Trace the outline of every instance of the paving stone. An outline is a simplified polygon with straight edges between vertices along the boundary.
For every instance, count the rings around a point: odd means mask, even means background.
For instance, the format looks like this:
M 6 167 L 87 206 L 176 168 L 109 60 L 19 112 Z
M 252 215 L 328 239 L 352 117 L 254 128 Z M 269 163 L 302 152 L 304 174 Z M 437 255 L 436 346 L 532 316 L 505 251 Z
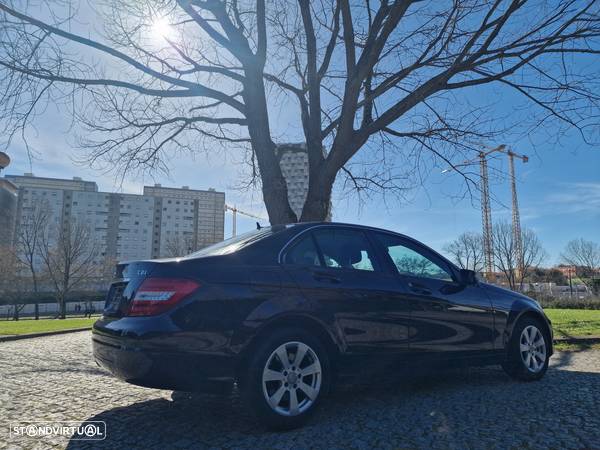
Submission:
M 558 353 L 551 359 L 551 366 L 543 381 L 529 383 L 512 381 L 498 366 L 437 373 L 433 376 L 373 387 L 358 386 L 339 390 L 326 399 L 321 409 L 304 428 L 284 433 L 265 432 L 241 406 L 239 397 L 220 398 L 198 395 L 191 396 L 133 386 L 118 380 L 96 366 L 92 359 L 90 332 L 63 335 L 0 343 L 0 449 L 95 449 L 208 448 L 251 449 L 351 449 L 378 448 L 382 449 L 413 448 L 499 449 L 600 448 L 600 350 Z M 107 440 L 91 442 L 70 440 L 63 437 L 9 437 L 9 424 L 24 420 L 49 421 L 70 421 L 101 420 L 107 423 Z

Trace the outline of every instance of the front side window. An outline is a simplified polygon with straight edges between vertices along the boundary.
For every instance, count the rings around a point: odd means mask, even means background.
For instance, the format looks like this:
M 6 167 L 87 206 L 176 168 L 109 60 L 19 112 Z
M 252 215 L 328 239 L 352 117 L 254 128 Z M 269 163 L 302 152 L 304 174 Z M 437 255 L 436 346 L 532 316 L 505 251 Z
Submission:
M 345 229 L 320 229 L 315 231 L 314 234 L 317 244 L 322 253 L 326 267 L 371 271 L 375 271 L 375 259 L 373 250 L 366 237 L 362 231 Z
M 377 234 L 377 238 L 384 247 L 400 275 L 434 279 L 449 281 L 453 280 L 451 274 L 446 270 L 419 252 L 405 245 L 403 241 L 399 238 L 391 235 Z

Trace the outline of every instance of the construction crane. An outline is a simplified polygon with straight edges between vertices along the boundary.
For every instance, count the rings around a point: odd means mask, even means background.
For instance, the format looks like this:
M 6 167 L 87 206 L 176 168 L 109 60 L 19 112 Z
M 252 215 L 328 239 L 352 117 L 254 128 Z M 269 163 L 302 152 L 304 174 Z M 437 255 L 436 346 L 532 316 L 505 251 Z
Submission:
M 509 159 L 509 168 L 511 185 L 512 207 L 512 229 L 515 248 L 515 252 L 517 260 L 517 277 L 519 280 L 524 268 L 524 261 L 523 246 L 518 201 L 516 187 L 516 179 L 514 165 L 514 157 L 521 159 L 524 163 L 528 163 L 528 157 L 524 155 L 515 154 L 512 149 L 507 151 Z
M 238 213 L 245 216 L 257 219 L 264 221 L 265 219 L 259 216 L 239 210 L 236 206 L 230 206 L 226 204 L 225 205 L 225 211 L 230 210 L 228 211 L 232 211 L 232 237 L 236 237 L 237 217 Z
M 483 241 L 485 276 L 488 281 L 491 281 L 492 275 L 494 271 L 493 234 L 491 211 L 487 157 L 487 153 L 481 151 L 479 155 L 480 163 L 480 174 L 481 206 L 483 233 L 482 232 Z
M 493 229 L 491 213 L 488 166 L 487 157 L 491 154 L 496 152 L 508 154 L 509 160 L 509 168 L 511 188 L 512 204 L 512 230 L 515 249 L 515 255 L 517 262 L 517 268 L 518 274 L 522 273 L 524 263 L 523 256 L 522 236 L 521 231 L 520 221 L 514 164 L 514 157 L 521 159 L 524 163 L 528 162 L 528 157 L 524 155 L 520 155 L 509 149 L 503 144 L 496 147 L 490 147 L 481 144 L 488 151 L 481 151 L 478 156 L 480 168 L 481 210 L 482 214 L 483 241 L 484 261 L 484 273 L 487 280 L 492 281 L 494 269 L 493 238 Z M 470 160 L 453 167 L 455 168 L 472 164 L 477 160 Z M 447 169 L 442 172 L 448 172 L 451 169 Z

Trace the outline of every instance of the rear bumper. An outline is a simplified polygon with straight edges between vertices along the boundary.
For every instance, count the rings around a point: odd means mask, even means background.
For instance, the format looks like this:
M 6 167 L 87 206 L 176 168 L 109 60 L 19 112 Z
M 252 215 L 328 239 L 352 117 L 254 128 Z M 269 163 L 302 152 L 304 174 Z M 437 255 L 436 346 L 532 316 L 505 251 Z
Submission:
M 232 356 L 213 354 L 185 352 L 178 348 L 156 350 L 153 340 L 161 338 L 146 339 L 120 338 L 105 335 L 95 330 L 92 337 L 93 355 L 96 363 L 120 379 L 135 385 L 160 389 L 209 392 L 215 393 L 229 391 L 235 379 L 235 358 Z

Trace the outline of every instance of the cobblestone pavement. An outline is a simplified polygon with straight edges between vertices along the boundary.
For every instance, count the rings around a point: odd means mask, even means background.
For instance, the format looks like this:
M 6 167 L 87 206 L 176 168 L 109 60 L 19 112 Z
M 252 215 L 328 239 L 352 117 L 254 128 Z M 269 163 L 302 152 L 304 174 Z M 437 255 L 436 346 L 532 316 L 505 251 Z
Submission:
M 552 366 L 543 381 L 532 383 L 512 382 L 499 367 L 482 368 L 442 373 L 432 377 L 408 380 L 396 385 L 341 390 L 331 396 L 311 421 L 302 429 L 284 433 L 267 432 L 261 429 L 250 415 L 243 413 L 237 398 L 218 399 L 207 396 L 191 399 L 171 392 L 134 387 L 115 379 L 96 367 L 91 358 L 90 333 L 81 333 L 0 343 L 0 448 L 91 448 L 90 442 L 70 440 L 63 437 L 14 437 L 9 435 L 9 424 L 25 420 L 64 421 L 103 420 L 108 424 L 106 441 L 95 442 L 94 448 L 150 449 L 205 448 L 301 449 L 306 448 L 560 448 L 600 448 L 600 351 L 557 353 L 552 360 Z

